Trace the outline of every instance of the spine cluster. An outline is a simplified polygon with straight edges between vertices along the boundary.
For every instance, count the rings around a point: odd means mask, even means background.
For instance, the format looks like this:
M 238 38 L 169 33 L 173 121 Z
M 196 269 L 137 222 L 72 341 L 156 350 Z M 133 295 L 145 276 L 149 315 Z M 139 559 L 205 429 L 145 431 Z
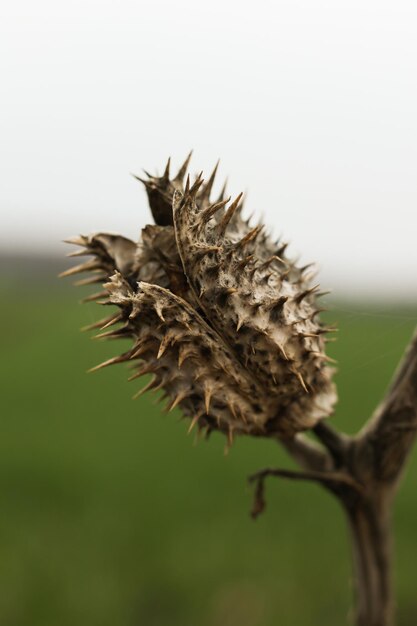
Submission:
M 64 273 L 91 272 L 93 276 L 77 284 L 101 283 L 103 289 L 86 299 L 116 305 L 117 313 L 93 325 L 104 330 L 102 337 L 131 337 L 132 344 L 128 351 L 97 367 L 128 361 L 135 368 L 131 380 L 146 374 L 153 375 L 145 389 L 161 390 L 170 411 L 178 406 L 191 421 L 190 427 L 224 432 L 231 442 L 235 434 L 288 437 L 314 426 L 317 421 L 330 415 L 336 400 L 336 391 L 332 380 L 333 370 L 325 353 L 325 335 L 332 330 L 320 323 L 319 288 L 311 284 L 312 277 L 307 267 L 300 268 L 286 256 L 286 244 L 272 241 L 261 225 L 253 227 L 242 218 L 242 194 L 231 202 L 223 190 L 213 203 L 210 198 L 217 167 L 206 183 L 199 175 L 192 184 L 186 174 L 189 158 L 171 180 L 169 162 L 162 177 L 149 176 L 144 182 L 155 224 L 145 227 L 138 243 L 117 235 L 100 234 L 68 240 L 83 248 L 74 255 L 91 255 L 93 259 Z

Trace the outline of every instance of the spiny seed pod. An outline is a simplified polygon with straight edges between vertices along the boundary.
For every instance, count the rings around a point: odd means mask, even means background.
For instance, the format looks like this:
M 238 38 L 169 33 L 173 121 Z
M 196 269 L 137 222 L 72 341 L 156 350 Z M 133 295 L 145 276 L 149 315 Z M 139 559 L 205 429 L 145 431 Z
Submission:
M 92 276 L 75 284 L 101 283 L 103 289 L 86 299 L 116 306 L 118 312 L 88 327 L 105 331 L 98 337 L 109 338 L 129 337 L 132 342 L 128 351 L 101 364 L 96 369 L 115 363 L 130 362 L 135 370 L 130 380 L 152 373 L 152 379 L 140 393 L 148 389 L 163 390 L 170 411 L 177 407 L 200 429 L 222 431 L 232 441 L 234 434 L 277 437 L 291 437 L 331 415 L 336 398 L 335 387 L 331 379 L 334 371 L 327 363 L 324 334 L 334 329 L 324 327 L 319 319 L 318 286 L 311 286 L 311 276 L 286 256 L 286 244 L 273 242 L 260 225 L 253 228 L 242 217 L 242 194 L 232 202 L 225 198 L 225 187 L 215 202 L 209 200 L 217 166 L 206 183 L 198 175 L 191 186 L 189 178 L 184 182 L 191 154 L 172 180 L 169 161 L 162 177 L 149 176 L 144 182 L 155 224 L 146 226 L 138 243 L 117 235 L 103 234 L 76 237 L 67 241 L 82 247 L 70 256 L 91 255 L 93 259 L 62 273 L 67 276 L 86 271 Z

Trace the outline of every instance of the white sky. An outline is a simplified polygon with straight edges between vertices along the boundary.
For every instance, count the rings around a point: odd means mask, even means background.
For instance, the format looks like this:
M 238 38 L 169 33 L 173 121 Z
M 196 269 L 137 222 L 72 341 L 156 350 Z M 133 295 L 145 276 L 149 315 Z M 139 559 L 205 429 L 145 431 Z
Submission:
M 291 240 L 294 254 L 302 253 L 302 261 L 317 260 L 322 268 L 322 282 L 340 293 L 356 288 L 360 293 L 405 294 L 417 298 L 417 2 L 411 1 L 358 0 L 193 1 L 89 0 L 8 0 L 0 5 L 0 165 L 2 182 L 0 186 L 1 250 L 64 251 L 59 240 L 79 232 L 116 231 L 135 238 L 149 218 L 144 192 L 128 173 L 161 168 L 170 154 L 177 166 L 189 150 L 194 147 L 193 171 L 208 171 L 221 156 L 220 178 L 229 175 L 231 193 L 248 190 L 247 208 L 263 215 L 276 232 Z

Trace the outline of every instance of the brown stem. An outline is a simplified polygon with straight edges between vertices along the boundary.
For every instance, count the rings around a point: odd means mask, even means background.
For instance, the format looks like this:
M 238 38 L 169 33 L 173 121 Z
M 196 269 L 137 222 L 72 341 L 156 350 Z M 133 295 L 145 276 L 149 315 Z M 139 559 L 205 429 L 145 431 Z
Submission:
M 253 516 L 259 515 L 265 507 L 264 480 L 269 475 L 300 480 L 313 480 L 318 482 L 339 499 L 347 515 L 352 538 L 356 603 L 356 626 L 394 626 L 394 605 L 392 587 L 392 553 L 391 514 L 392 500 L 417 434 L 417 336 L 416 332 L 385 396 L 373 416 L 356 437 L 350 437 L 339 432 L 325 422 L 320 423 L 312 430 L 320 443 L 315 443 L 302 435 L 280 442 L 303 471 L 267 469 L 253 476 L 256 486 Z
M 393 601 L 391 572 L 392 550 L 390 507 L 386 502 L 381 503 L 361 500 L 355 505 L 346 509 L 352 538 L 355 589 L 356 601 L 356 626 L 393 626 Z

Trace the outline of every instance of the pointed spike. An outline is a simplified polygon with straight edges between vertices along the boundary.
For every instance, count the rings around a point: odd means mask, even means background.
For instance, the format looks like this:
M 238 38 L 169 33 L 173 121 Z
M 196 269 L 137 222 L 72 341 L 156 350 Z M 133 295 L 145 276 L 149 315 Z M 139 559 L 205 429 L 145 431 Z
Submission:
M 201 212 L 199 216 L 201 219 L 202 223 L 206 223 L 210 220 L 213 215 L 221 209 L 230 201 L 230 197 L 228 197 L 228 198 L 219 202 L 212 204 L 206 209 Z
M 98 274 L 87 278 L 75 281 L 74 284 L 76 286 L 84 286 L 93 284 L 102 283 L 108 278 L 105 274 Z
M 76 236 L 63 240 L 64 243 L 68 243 L 69 244 L 83 246 L 85 247 L 87 243 L 87 237 L 80 235 L 81 236 Z
M 84 332 L 97 329 L 102 329 L 106 328 L 106 325 L 113 320 L 114 320 L 115 316 L 113 314 L 112 316 L 104 318 L 93 323 L 89 325 L 84 326 L 80 329 L 83 333 Z
M 178 392 L 178 393 L 171 403 L 168 408 L 168 412 L 171 412 L 186 396 L 187 398 L 188 392 L 184 390 L 182 392 Z
M 246 246 L 246 245 L 257 237 L 260 233 L 263 228 L 263 225 L 258 225 L 258 226 L 249 231 L 249 233 L 240 240 L 235 246 L 237 248 Z
M 149 186 L 149 181 L 146 180 L 133 173 L 131 173 L 131 176 L 143 184 L 148 188 Z
M 183 363 L 187 358 L 194 357 L 198 357 L 198 355 L 191 345 L 184 344 L 186 345 L 181 346 L 179 350 L 178 359 L 178 367 L 181 368 Z
M 101 330 L 104 330 L 109 327 L 117 323 L 123 319 L 123 313 L 119 313 L 109 318 L 103 326 L 101 326 Z
M 298 304 L 299 304 L 307 297 L 316 293 L 319 288 L 319 285 L 316 285 L 313 287 L 303 291 L 295 296 L 292 300 Z
M 126 337 L 131 336 L 131 332 L 128 328 L 127 326 L 115 330 L 111 330 L 91 337 L 93 340 L 102 339 L 117 339 Z
M 157 378 L 153 377 L 145 386 L 136 393 L 133 395 L 132 399 L 136 399 L 140 397 L 146 392 L 150 390 L 155 389 L 158 385 Z
M 101 268 L 101 264 L 96 260 L 92 260 L 72 267 L 62 272 L 57 276 L 61 278 L 74 275 L 80 273 Z
M 317 358 L 320 358 L 328 362 L 332 363 L 337 364 L 337 360 L 334 359 L 330 357 L 324 353 L 316 351 L 315 351 L 310 352 L 311 355 Z
M 309 391 L 301 373 L 295 370 L 294 369 L 294 373 L 298 379 L 301 385 L 306 393 L 309 393 Z
M 202 257 L 212 252 L 218 252 L 222 249 L 218 246 L 196 246 L 193 251 L 193 254 L 197 257 Z
M 277 343 L 277 345 L 281 353 L 286 361 L 288 361 L 290 360 L 283 346 L 282 345 Z
M 81 300 L 81 303 L 86 303 L 98 300 L 101 298 L 108 296 L 108 292 L 106 291 L 100 291 L 102 292 L 97 292 L 91 295 L 86 297 Z
M 280 257 L 284 255 L 286 250 L 288 247 L 289 243 L 287 242 L 285 242 L 279 247 L 276 253 L 278 257 L 279 256 Z
M 216 175 L 220 160 L 218 160 L 207 182 L 204 186 L 200 194 L 200 200 L 209 200 L 211 191 L 213 186 Z
M 246 267 L 254 258 L 254 255 L 248 255 L 242 259 L 239 262 L 238 260 L 237 267 L 238 269 L 242 269 Z
M 243 195 L 243 192 L 241 192 L 232 203 L 228 208 L 219 224 L 218 230 L 220 235 L 224 234 L 229 223 L 239 206 L 240 201 Z
M 202 185 L 204 181 L 203 177 L 202 179 L 203 172 L 201 171 L 196 178 L 189 192 L 191 196 L 195 199 L 197 195 L 198 191 Z
M 227 189 L 228 179 L 226 178 L 222 188 L 216 202 L 220 202 L 221 201 L 225 198 Z
M 161 358 L 171 343 L 173 339 L 173 336 L 168 334 L 165 334 L 160 344 L 156 359 L 160 359 Z
M 162 177 L 165 182 L 169 182 L 170 176 L 170 167 L 171 157 L 169 157 L 167 162 L 163 176 L 164 177 Z
M 187 431 L 187 434 L 190 434 L 193 429 L 201 416 L 200 414 L 196 414 L 193 418 Z
M 184 192 L 185 197 L 187 194 L 188 196 L 188 194 L 190 190 L 190 177 L 191 176 L 187 175 L 186 184 Z
M 85 256 L 89 256 L 93 254 L 94 253 L 87 249 L 89 248 L 84 248 L 86 249 L 77 250 L 66 255 L 69 258 Z
M 192 154 L 193 151 L 191 150 L 184 162 L 180 168 L 175 178 L 174 177 L 174 182 L 181 183 L 182 183 L 188 167 Z
M 86 371 L 90 373 L 97 371 L 113 364 L 116 364 L 127 360 L 126 355 L 122 355 L 120 356 L 111 358 L 94 367 Z
M 264 262 L 260 265 L 260 268 L 266 268 L 272 263 L 275 261 L 279 261 L 278 262 L 287 266 L 287 264 L 285 260 L 280 257 L 276 255 L 272 255 Z
M 138 358 L 138 357 L 154 347 L 154 342 L 155 341 L 150 338 L 144 338 L 137 343 L 132 350 L 132 353 L 130 357 L 131 360 Z
M 236 332 L 238 332 L 240 330 L 244 323 L 244 319 L 239 317 L 237 323 L 236 328 Z
M 229 448 L 231 448 L 233 444 L 234 440 L 234 429 L 232 425 L 229 425 L 228 434 L 228 444 Z
M 162 322 L 165 322 L 166 321 L 163 315 L 163 303 L 159 300 L 157 300 L 154 304 L 154 308 L 159 318 Z
M 128 382 L 130 382 L 146 374 L 155 372 L 155 365 L 153 364 L 147 364 L 143 366 L 136 372 L 128 378 Z
M 212 388 L 206 385 L 204 388 L 204 401 L 206 413 L 207 415 L 209 414 L 210 406 L 210 402 L 212 395 Z

